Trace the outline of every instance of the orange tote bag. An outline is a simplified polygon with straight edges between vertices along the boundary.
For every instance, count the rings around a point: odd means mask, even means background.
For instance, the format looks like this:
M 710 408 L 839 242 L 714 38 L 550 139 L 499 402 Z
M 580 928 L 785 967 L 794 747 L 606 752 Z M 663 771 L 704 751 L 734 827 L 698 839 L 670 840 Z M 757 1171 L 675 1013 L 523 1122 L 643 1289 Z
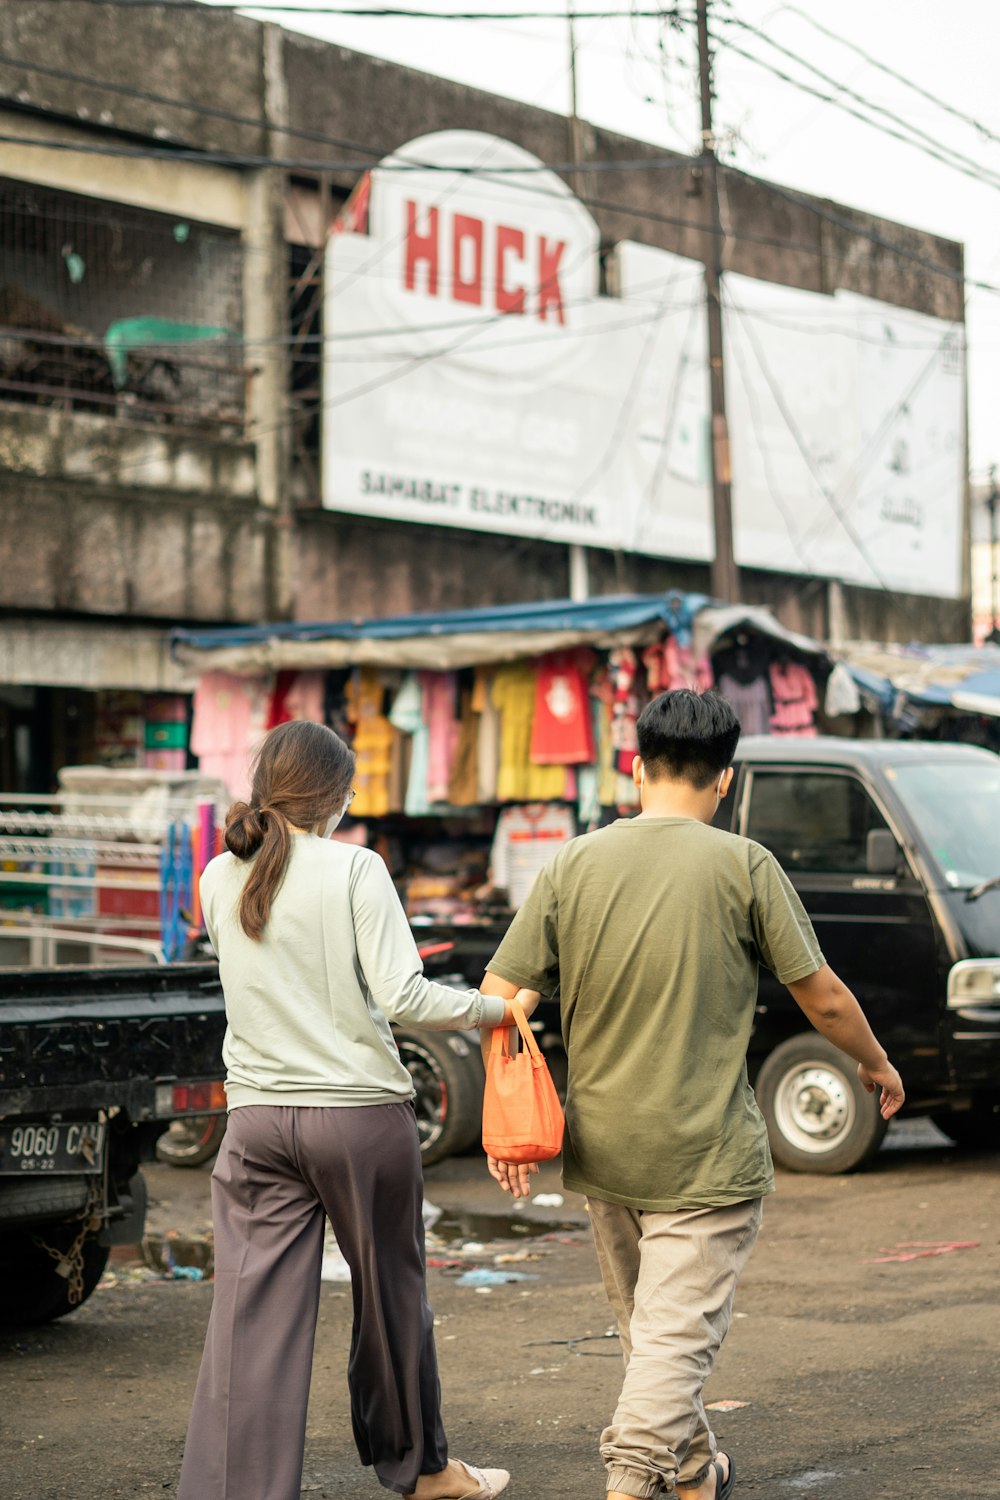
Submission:
M 511 1006 L 522 1041 L 521 1051 L 513 1055 L 510 1050 L 510 1028 L 499 1027 L 494 1030 L 487 1062 L 483 1109 L 482 1143 L 487 1154 L 501 1161 L 524 1164 L 551 1159 L 561 1152 L 564 1127 L 563 1111 L 548 1068 L 520 1005 L 512 1001 Z

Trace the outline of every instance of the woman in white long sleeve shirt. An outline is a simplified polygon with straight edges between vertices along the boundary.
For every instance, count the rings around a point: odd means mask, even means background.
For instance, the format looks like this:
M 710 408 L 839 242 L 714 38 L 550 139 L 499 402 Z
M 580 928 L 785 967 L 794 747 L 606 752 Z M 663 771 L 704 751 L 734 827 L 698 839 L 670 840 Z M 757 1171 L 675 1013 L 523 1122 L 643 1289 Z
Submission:
M 186 1445 L 178 1500 L 298 1500 L 325 1221 L 329 1217 L 352 1274 L 354 1325 L 348 1373 L 355 1444 L 385 1488 L 422 1500 L 493 1500 L 510 1476 L 448 1459 L 424 1266 L 421 1166 L 410 1075 L 399 1059 L 388 1021 L 438 1029 L 506 1026 L 512 1018 L 504 1001 L 435 984 L 426 978 L 402 907 L 382 860 L 371 851 L 328 839 L 349 804 L 355 757 L 343 741 L 323 726 L 303 721 L 280 726 L 268 735 L 258 755 L 250 803 L 235 803 L 226 821 L 227 852 L 208 864 L 201 881 L 202 909 L 219 961 L 228 1022 L 224 1050 L 229 1118 L 212 1182 L 216 1269 L 214 1302 Z

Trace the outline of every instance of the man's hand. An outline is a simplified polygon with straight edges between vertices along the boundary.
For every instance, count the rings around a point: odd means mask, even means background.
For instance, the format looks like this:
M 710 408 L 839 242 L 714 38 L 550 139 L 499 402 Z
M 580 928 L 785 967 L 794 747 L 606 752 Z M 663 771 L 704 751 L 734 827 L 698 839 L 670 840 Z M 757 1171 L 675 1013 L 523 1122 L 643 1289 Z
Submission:
M 861 1083 L 869 1093 L 873 1093 L 877 1087 L 881 1087 L 880 1112 L 883 1118 L 887 1120 L 897 1113 L 906 1098 L 900 1074 L 887 1059 L 883 1066 L 876 1068 L 869 1068 L 862 1064 L 858 1065 L 858 1076 Z
M 487 1159 L 489 1172 L 505 1192 L 510 1192 L 515 1199 L 530 1197 L 531 1188 L 529 1180 L 530 1174 L 539 1172 L 537 1163 L 522 1164 L 500 1161 L 488 1154 Z

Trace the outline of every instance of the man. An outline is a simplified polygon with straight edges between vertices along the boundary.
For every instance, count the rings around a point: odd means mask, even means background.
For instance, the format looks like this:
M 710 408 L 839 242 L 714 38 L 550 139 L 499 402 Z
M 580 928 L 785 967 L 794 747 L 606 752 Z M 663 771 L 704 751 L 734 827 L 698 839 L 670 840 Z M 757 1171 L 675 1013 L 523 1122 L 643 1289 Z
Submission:
M 491 962 L 482 990 L 509 998 L 521 987 L 550 995 L 560 989 L 563 1033 L 569 1062 L 564 1182 L 587 1197 L 603 1282 L 617 1320 L 627 1368 L 618 1407 L 600 1442 L 611 1500 L 680 1490 L 685 1500 L 727 1500 L 735 1485 L 734 1463 L 718 1450 L 703 1406 L 702 1390 L 729 1325 L 736 1282 L 759 1231 L 762 1199 L 774 1186 L 765 1126 L 748 1083 L 745 1059 L 756 1002 L 758 963 L 764 963 L 788 989 L 811 1023 L 859 1064 L 859 1077 L 869 1091 L 881 1087 L 880 1111 L 888 1119 L 903 1103 L 902 1083 L 851 994 L 825 963 L 800 900 L 774 858 L 760 845 L 709 826 L 731 785 L 740 722 L 724 698 L 682 690 L 661 694 L 640 715 L 633 775 L 640 791 L 641 813 L 567 844 L 545 867 Z M 489 1159 L 490 1173 L 516 1198 L 528 1193 L 530 1168 Z

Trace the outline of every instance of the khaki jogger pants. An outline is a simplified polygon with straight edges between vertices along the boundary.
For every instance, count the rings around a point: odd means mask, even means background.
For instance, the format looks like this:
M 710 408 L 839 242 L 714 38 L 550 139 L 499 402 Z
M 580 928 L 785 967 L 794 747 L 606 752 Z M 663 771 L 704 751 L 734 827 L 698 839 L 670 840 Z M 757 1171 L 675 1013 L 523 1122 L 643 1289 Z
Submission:
M 676 1484 L 699 1484 L 718 1449 L 703 1406 L 702 1390 L 730 1324 L 735 1285 L 757 1238 L 763 1206 L 760 1198 L 722 1207 L 670 1212 L 651 1212 L 589 1198 L 590 1215 L 604 1286 L 617 1320 L 627 1373 L 613 1419 L 602 1435 L 600 1451 L 607 1468 L 607 1488 L 646 1500 L 662 1489 L 671 1492 Z
M 213 1305 L 185 1448 L 178 1500 L 299 1500 L 326 1215 L 351 1270 L 354 1320 L 348 1368 L 354 1438 L 362 1464 L 373 1466 L 382 1485 L 403 1494 L 413 1492 L 419 1474 L 441 1471 L 447 1462 L 431 1311 L 425 1289 L 422 1173 L 416 1120 L 408 1102 L 350 1108 L 247 1106 L 232 1110 L 212 1178 L 216 1265 Z

